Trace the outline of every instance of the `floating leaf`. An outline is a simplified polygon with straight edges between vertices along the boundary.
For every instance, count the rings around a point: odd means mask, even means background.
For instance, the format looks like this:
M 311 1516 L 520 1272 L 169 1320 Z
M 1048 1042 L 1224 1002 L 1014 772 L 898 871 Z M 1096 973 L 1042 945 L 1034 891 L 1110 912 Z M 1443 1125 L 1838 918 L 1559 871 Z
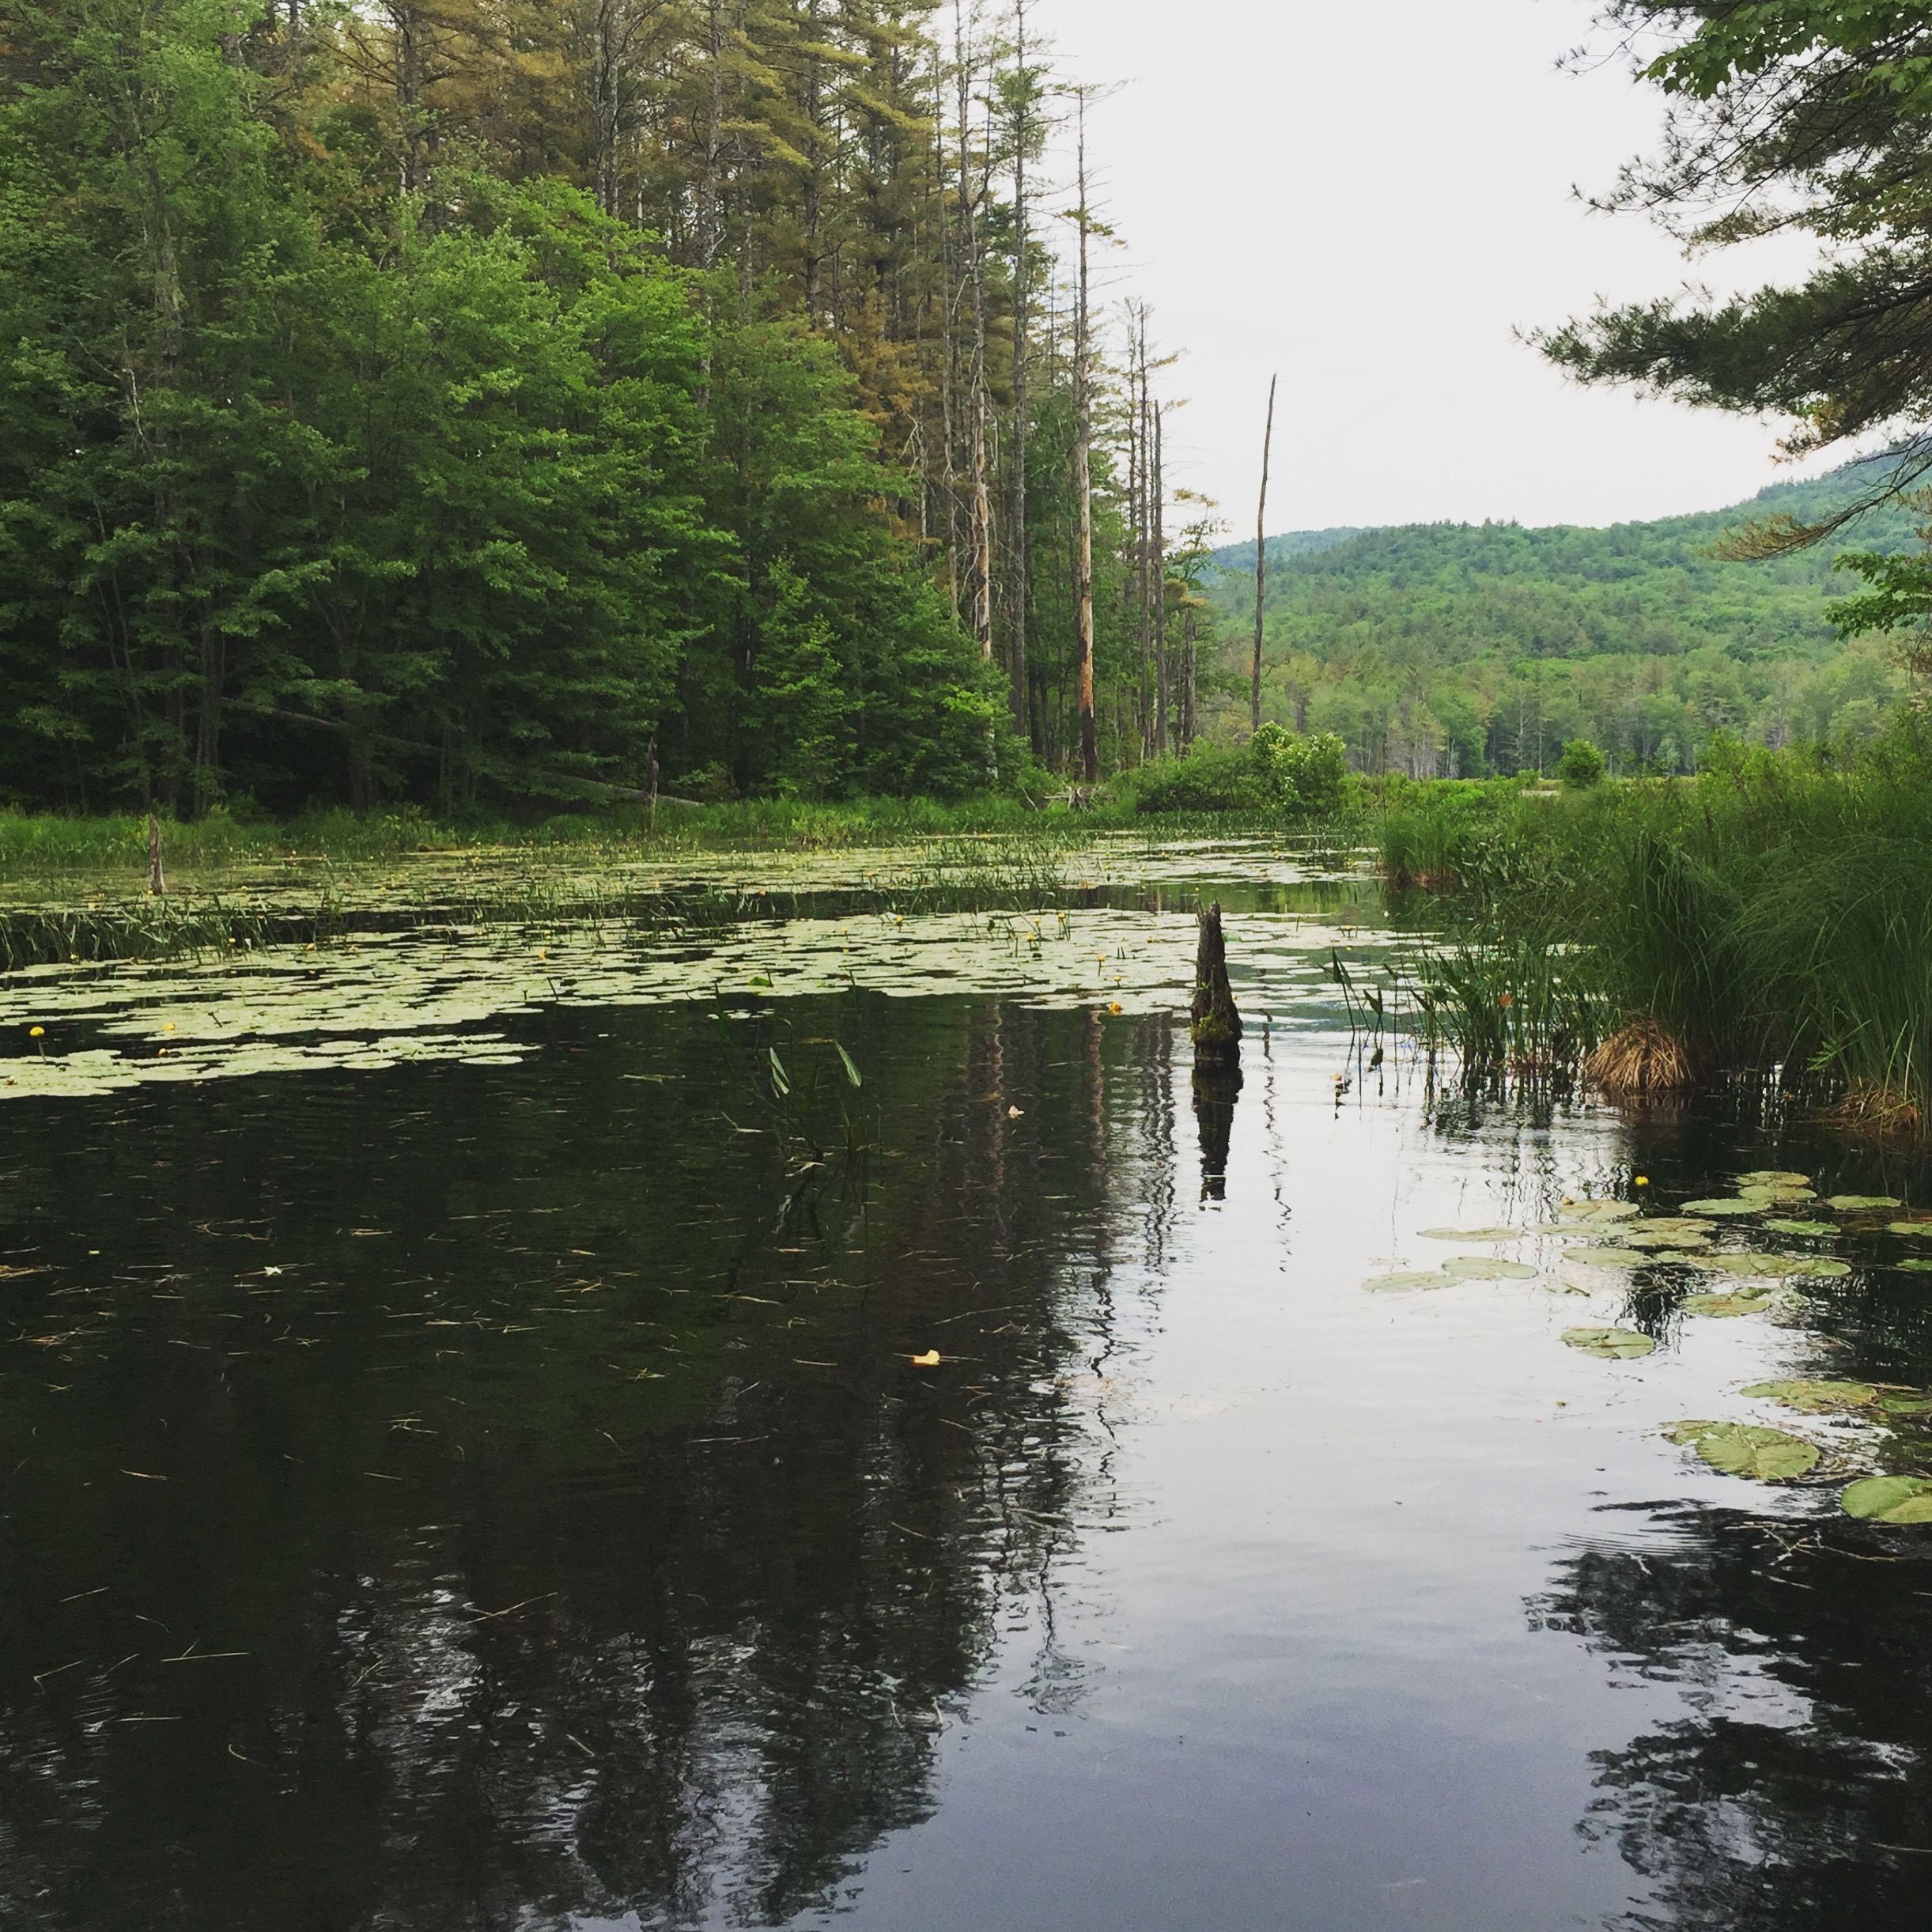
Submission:
M 1932 1412 L 1932 1394 L 1920 1391 L 1887 1393 L 1878 1398 L 1878 1408 L 1889 1415 L 1913 1416 Z
M 1738 1276 L 1776 1279 L 1815 1272 L 1817 1265 L 1802 1257 L 1756 1253 L 1721 1253 L 1706 1257 L 1703 1265 Z
M 1827 1237 L 1836 1234 L 1839 1231 L 1835 1223 L 1814 1220 L 1770 1219 L 1762 1224 L 1769 1231 L 1794 1236 Z
M 1718 1318 L 1738 1317 L 1760 1313 L 1768 1305 L 1767 1300 L 1741 1294 L 1698 1294 L 1687 1298 L 1681 1305 L 1685 1313 L 1703 1317 Z
M 1846 1194 L 1830 1197 L 1828 1204 L 1833 1208 L 1845 1212 L 1859 1212 L 1900 1208 L 1904 1204 L 1899 1198 L 1889 1196 Z
M 1711 1231 L 1705 1220 L 1688 1216 L 1658 1216 L 1647 1218 L 1642 1223 L 1641 1231 L 1648 1234 L 1681 1234 L 1700 1239 L 1709 1239 Z M 1630 1238 L 1627 1233 L 1623 1238 Z
M 1903 1270 L 1911 1272 L 1932 1272 L 1932 1257 L 1914 1257 L 1904 1260 L 1898 1263 L 1897 1266 Z
M 1932 1239 L 1932 1221 L 1896 1221 L 1889 1224 L 1889 1231 L 1904 1236 Z
M 1635 1249 L 1609 1246 L 1578 1247 L 1567 1251 L 1565 1258 L 1580 1261 L 1592 1266 L 1612 1267 L 1629 1267 L 1647 1265 L 1653 1259 L 1650 1254 Z
M 1606 1359 L 1628 1359 L 1644 1357 L 1653 1352 L 1657 1344 L 1652 1338 L 1635 1331 L 1618 1328 L 1578 1328 L 1564 1332 L 1560 1339 L 1567 1345 L 1586 1354 Z
M 1534 1278 L 1538 1272 L 1535 1268 L 1522 1263 L 1486 1257 L 1455 1257 L 1443 1265 L 1442 1272 L 1454 1278 L 1488 1280 L 1526 1280 Z
M 1737 1177 L 1741 1188 L 1761 1187 L 1775 1189 L 1783 1187 L 1804 1187 L 1810 1185 L 1811 1176 L 1786 1170 L 1754 1170 Z
M 1474 1242 L 1497 1242 L 1521 1238 L 1522 1231 L 1514 1227 L 1492 1226 L 1466 1230 L 1448 1227 L 1438 1227 L 1421 1231 L 1421 1238 Z
M 1620 1220 L 1636 1217 L 1641 1211 L 1637 1204 L 1616 1200 L 1587 1200 L 1565 1201 L 1560 1210 L 1561 1216 L 1566 1219 Z
M 942 1356 L 936 1348 L 919 1355 L 913 1355 L 909 1358 L 913 1367 L 928 1367 L 940 1366 Z
M 1714 1419 L 1681 1420 L 1665 1426 L 1662 1431 L 1667 1439 L 1681 1446 L 1688 1446 L 1702 1435 L 1725 1425 L 1719 1420 Z
M 1620 1229 L 1617 1240 L 1628 1248 L 1664 1250 L 1702 1244 L 1711 1238 L 1707 1231 L 1675 1227 L 1667 1231 L 1654 1231 L 1647 1226 L 1641 1231 Z
M 1766 1204 L 1763 1199 L 1740 1197 L 1690 1201 L 1684 1204 L 1685 1213 L 1712 1218 L 1747 1216 L 1761 1212 Z
M 1841 1505 L 1847 1513 L 1858 1518 L 1895 1524 L 1910 1524 L 1932 1521 L 1932 1481 L 1914 1476 L 1896 1475 L 1867 1478 L 1851 1484 L 1841 1494 Z
M 1706 1463 L 1723 1473 L 1764 1481 L 1787 1481 L 1802 1476 L 1816 1467 L 1820 1454 L 1815 1445 L 1783 1431 L 1757 1425 L 1720 1422 L 1687 1439 Z
M 1398 1271 L 1371 1279 L 1363 1284 L 1364 1288 L 1374 1291 L 1393 1291 L 1442 1288 L 1450 1285 L 1454 1278 L 1439 1268 L 1428 1271 L 1416 1270 Z
M 1805 1412 L 1867 1407 L 1877 1401 L 1879 1392 L 1870 1385 L 1851 1382 L 1790 1379 L 1760 1382 L 1746 1387 L 1741 1392 L 1747 1397 L 1773 1401 Z
M 1812 1278 L 1839 1279 L 1848 1276 L 1853 1272 L 1851 1265 L 1839 1260 L 1829 1258 L 1819 1258 L 1813 1260 L 1807 1259 L 1802 1268 L 1794 1272 Z

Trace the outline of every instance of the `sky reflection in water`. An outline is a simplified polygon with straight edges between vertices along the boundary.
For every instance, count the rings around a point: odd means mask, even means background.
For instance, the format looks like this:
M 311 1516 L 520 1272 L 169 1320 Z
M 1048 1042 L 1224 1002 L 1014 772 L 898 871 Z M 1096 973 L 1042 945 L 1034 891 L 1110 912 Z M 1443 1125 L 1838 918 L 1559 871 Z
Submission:
M 1922 1174 L 1711 1114 L 1626 1127 L 1606 1113 L 1429 1107 L 1417 1070 L 1370 1069 L 1301 1001 L 1294 1026 L 1251 1030 L 1239 1086 L 1192 1082 L 1184 1030 L 1166 1015 L 851 993 L 769 1002 L 744 1021 L 702 1005 L 536 1007 L 510 1021 L 522 1064 L 404 1064 L 17 1100 L 2 1113 L 6 1257 L 0 1579 L 0 1919 L 62 1932 L 819 1925 L 888 1928 L 1192 1928 L 1904 1927 L 1932 1907 L 1926 1537 L 1839 1519 L 1832 1487 L 1782 1491 L 1718 1476 L 1658 1431 L 1686 1415 L 1775 1420 L 1737 1389 L 1779 1373 L 1928 1379 L 1932 1279 L 1874 1265 L 1781 1316 L 1685 1322 L 1665 1299 L 1553 1293 L 1555 1242 L 1526 1245 L 1545 1275 L 1406 1296 L 1364 1294 L 1371 1273 L 1444 1258 L 1423 1227 L 1542 1221 L 1567 1190 L 1703 1193 L 1743 1167 L 1786 1165 L 1931 1204 Z M 1641 1320 L 1667 1342 L 1646 1362 L 1595 1361 L 1557 1340 L 1582 1320 Z

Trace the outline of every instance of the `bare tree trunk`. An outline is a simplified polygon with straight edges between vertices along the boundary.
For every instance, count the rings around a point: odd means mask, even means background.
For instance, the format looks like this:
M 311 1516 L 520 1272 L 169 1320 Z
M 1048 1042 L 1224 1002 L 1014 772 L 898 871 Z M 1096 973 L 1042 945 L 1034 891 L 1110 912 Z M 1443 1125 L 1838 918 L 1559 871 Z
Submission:
M 1185 752 L 1195 740 L 1196 723 L 1197 646 L 1198 631 L 1198 613 L 1191 599 L 1184 615 L 1184 665 L 1181 728 L 1182 749 Z
M 1015 241 L 1014 244 L 1012 382 L 1011 600 L 1011 683 L 1014 728 L 1023 742 L 1032 743 L 1026 664 L 1029 580 L 1027 515 L 1027 444 L 1028 433 L 1026 359 L 1028 246 L 1026 168 L 1030 123 L 1026 40 L 1028 0 L 1015 0 L 1017 88 L 1014 142 Z
M 162 860 L 162 839 L 159 819 L 151 808 L 148 815 L 148 857 L 149 865 L 148 891 L 153 896 L 164 896 L 166 891 Z
M 1251 681 L 1251 731 L 1258 731 L 1261 721 L 1261 699 L 1266 571 L 1265 520 L 1272 447 L 1272 432 L 1277 378 L 1271 377 L 1257 524 L 1256 605 Z
M 1098 781 L 1098 764 L 1095 707 L 1095 640 L 1093 603 L 1092 522 L 1091 459 L 1091 323 L 1089 261 L 1090 213 L 1088 209 L 1085 131 L 1086 95 L 1079 95 L 1077 156 L 1079 253 L 1075 363 L 1076 439 L 1073 456 L 1078 514 L 1076 570 L 1079 732 L 1083 776 L 1090 785 Z
M 1154 611 L 1154 646 L 1156 702 L 1155 732 L 1156 756 L 1166 757 L 1170 750 L 1169 682 L 1164 538 L 1163 410 L 1157 406 L 1152 413 L 1151 482 Z

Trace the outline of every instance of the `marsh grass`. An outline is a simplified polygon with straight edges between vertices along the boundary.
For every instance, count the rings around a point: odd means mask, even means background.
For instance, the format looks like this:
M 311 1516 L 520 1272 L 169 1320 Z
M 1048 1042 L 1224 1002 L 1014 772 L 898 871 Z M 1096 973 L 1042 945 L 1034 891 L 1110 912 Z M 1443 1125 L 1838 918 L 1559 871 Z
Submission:
M 1389 787 L 1379 826 L 1381 871 L 1389 885 L 1454 889 L 1456 918 L 1470 934 L 1439 952 L 1427 989 L 1442 1035 L 1475 1064 L 1502 1064 L 1517 1049 L 1484 1000 L 1526 996 L 1533 1050 L 1577 1053 L 1605 1090 L 1619 1098 L 1719 1079 L 1767 1080 L 1858 1131 L 1923 1136 L 1932 1124 L 1932 729 L 1907 713 L 1889 735 L 1850 762 L 1722 746 L 1696 782 L 1634 781 L 1554 796 L 1497 785 Z M 1548 996 L 1537 993 L 1538 957 L 1552 962 Z

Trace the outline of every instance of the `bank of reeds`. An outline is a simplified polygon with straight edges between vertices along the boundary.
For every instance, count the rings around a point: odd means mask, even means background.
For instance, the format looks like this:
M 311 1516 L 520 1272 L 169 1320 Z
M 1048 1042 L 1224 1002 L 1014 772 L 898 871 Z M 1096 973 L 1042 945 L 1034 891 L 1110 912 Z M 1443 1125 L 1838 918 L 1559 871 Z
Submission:
M 1886 737 L 1851 759 L 1720 747 L 1697 781 L 1628 781 L 1559 796 L 1504 786 L 1391 786 L 1382 799 L 1381 866 L 1391 887 L 1442 891 L 1450 924 L 1484 936 L 1449 947 L 1434 969 L 1465 1054 L 1480 1059 L 1510 1051 L 1479 998 L 1475 958 L 1495 968 L 1526 947 L 1560 947 L 1564 981 L 1594 1017 L 1594 1026 L 1551 1025 L 1597 1086 L 1616 1098 L 1681 1091 L 1730 1073 L 1775 1075 L 1783 1091 L 1829 1108 L 1854 1129 L 1919 1137 L 1932 1129 L 1932 737 L 1923 719 L 1907 714 Z

